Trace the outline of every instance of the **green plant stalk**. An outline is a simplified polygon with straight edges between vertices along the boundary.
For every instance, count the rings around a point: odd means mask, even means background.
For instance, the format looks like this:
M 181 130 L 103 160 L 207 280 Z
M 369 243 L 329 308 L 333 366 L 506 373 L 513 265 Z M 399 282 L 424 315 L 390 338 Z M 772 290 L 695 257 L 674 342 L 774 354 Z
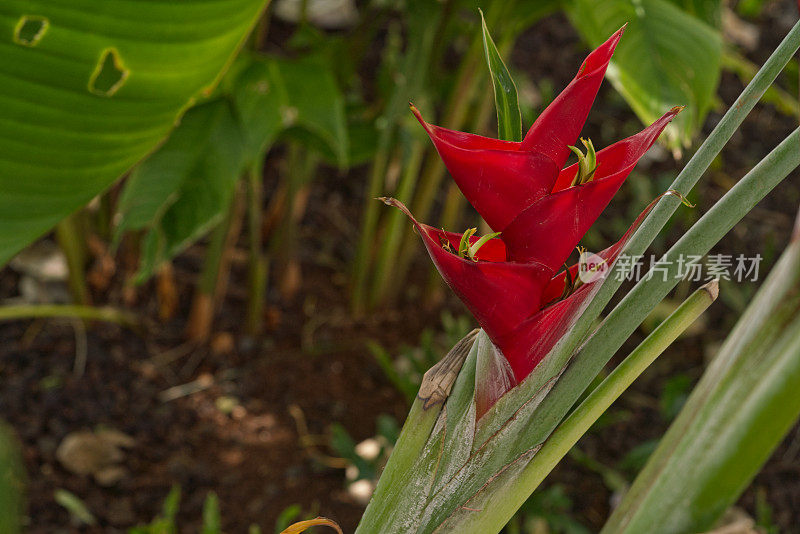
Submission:
M 687 164 L 670 187 L 685 196 L 698 181 L 764 93 L 789 61 L 800 46 L 800 23 L 797 23 L 776 49 Z M 593 327 L 595 321 L 622 283 L 617 277 L 619 266 L 602 282 L 602 287 L 572 329 L 543 364 L 549 367 L 553 375 L 561 369 L 585 339 Z M 631 256 L 641 256 L 681 203 L 678 199 L 668 196 L 661 199 L 648 217 L 634 234 L 624 251 Z M 525 381 L 499 401 L 492 426 L 497 426 L 510 418 L 525 401 L 533 396 L 538 388 L 537 384 Z M 639 324 L 646 314 L 642 309 L 643 315 L 630 318 Z M 743 211 L 734 217 L 736 221 L 745 215 Z M 717 209 L 715 217 L 725 215 Z M 760 186 L 751 182 L 751 186 Z
M 114 226 L 113 222 L 112 191 L 107 191 L 97 197 L 97 209 L 91 221 L 92 230 L 106 242 L 111 242 L 113 238 L 113 230 Z
M 791 243 L 769 275 L 708 368 L 682 410 L 604 528 L 603 532 L 631 534 L 641 532 L 660 534 L 707 531 L 739 496 L 800 414 L 800 400 L 796 393 L 800 383 L 800 292 L 800 237 L 796 231 Z
M 369 306 L 374 307 L 390 290 L 392 285 L 398 283 L 392 276 L 392 266 L 397 261 L 400 245 L 407 222 L 407 217 L 397 209 L 387 215 L 386 227 L 372 274 L 372 286 L 369 296 Z M 421 141 L 415 140 L 412 144 L 407 158 L 404 162 L 403 173 L 396 192 L 396 198 L 405 203 L 413 193 L 425 150 L 425 146 Z
M 262 231 L 262 209 L 263 189 L 262 185 L 263 171 L 263 158 L 259 158 L 247 174 L 248 186 L 248 230 L 249 246 L 248 269 L 248 293 L 246 323 L 247 332 L 252 335 L 259 335 L 263 328 L 264 303 L 265 303 L 268 272 L 268 260 L 263 254 Z
M 756 66 L 741 54 L 732 49 L 726 49 L 723 53 L 722 57 L 723 67 L 734 74 L 745 83 L 749 83 L 753 78 L 757 71 Z M 800 104 L 794 96 L 777 86 L 771 86 L 765 93 L 763 97 L 763 102 L 773 104 L 779 112 L 789 116 L 800 117 Z
M 213 229 L 208 247 L 205 252 L 205 257 L 201 274 L 194 293 L 191 309 L 186 328 L 186 334 L 189 339 L 195 341 L 202 341 L 208 338 L 219 299 L 223 297 L 226 285 L 223 281 L 223 277 L 227 275 L 226 246 L 232 238 L 232 234 L 238 234 L 240 223 L 241 190 L 237 190 L 234 194 L 223 220 Z
M 522 470 L 513 477 L 499 475 L 481 489 L 481 494 L 474 497 L 475 504 L 468 500 L 465 507 L 480 509 L 480 512 L 466 511 L 457 512 L 443 525 L 452 532 L 482 534 L 500 531 L 517 510 L 559 462 L 609 407 L 647 368 L 660 355 L 708 308 L 718 295 L 718 282 L 714 281 L 697 290 L 666 319 L 596 388 L 585 399 L 556 429 Z
M 437 6 L 424 29 L 421 38 L 410 40 L 409 47 L 403 62 L 402 75 L 397 77 L 396 86 L 382 118 L 385 125 L 380 133 L 376 155 L 371 166 L 359 240 L 353 265 L 351 302 L 354 313 L 359 314 L 364 312 L 368 301 L 367 294 L 369 283 L 370 266 L 372 262 L 374 243 L 380 212 L 380 204 L 372 200 L 382 194 L 383 182 L 396 136 L 396 130 L 400 115 L 405 112 L 409 97 L 419 93 L 427 78 L 436 30 L 439 24 L 443 23 L 441 6 Z
M 284 263 L 288 262 L 294 254 L 297 229 L 297 215 L 295 211 L 295 205 L 298 195 L 312 180 L 319 162 L 319 155 L 294 142 L 288 146 L 288 167 L 285 173 L 284 180 L 286 184 L 286 191 L 285 206 L 282 219 L 271 240 L 270 249 L 273 256 L 280 259 Z
M 210 297 L 214 296 L 217 285 L 218 278 L 220 273 L 221 261 L 227 236 L 232 222 L 234 198 L 232 199 L 231 204 L 224 218 L 214 229 L 211 234 L 209 244 L 206 250 L 204 262 L 197 288 L 199 292 Z
M 56 225 L 55 234 L 58 244 L 66 259 L 68 270 L 68 283 L 71 295 L 75 302 L 83 305 L 88 304 L 90 300 L 84 270 L 86 263 L 87 254 L 85 241 L 83 240 L 84 232 L 82 228 L 83 222 L 81 215 L 84 210 L 80 210 L 63 219 Z
M 128 327 L 136 327 L 141 323 L 135 314 L 109 307 L 96 307 L 83 305 L 63 304 L 24 304 L 22 305 L 9 305 L 0 307 L 0 322 L 37 318 L 73 318 L 93 321 L 94 320 L 113 323 Z

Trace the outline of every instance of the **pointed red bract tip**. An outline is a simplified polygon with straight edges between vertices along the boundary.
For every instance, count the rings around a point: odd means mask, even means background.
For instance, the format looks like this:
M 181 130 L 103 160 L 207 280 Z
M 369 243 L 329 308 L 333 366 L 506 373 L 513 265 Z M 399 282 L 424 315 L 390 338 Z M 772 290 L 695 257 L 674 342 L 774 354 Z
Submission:
M 577 78 L 581 78 L 596 72 L 598 69 L 602 69 L 604 76 L 608 63 L 609 63 L 618 44 L 621 39 L 627 24 L 609 37 L 606 41 L 590 53 L 581 65 Z
M 547 157 L 534 151 L 527 152 L 519 151 L 520 143 L 489 138 L 448 129 L 427 123 L 417 108 L 412 105 L 411 111 L 426 131 L 451 175 L 469 202 L 495 231 L 501 231 L 518 213 L 550 191 L 558 175 L 558 167 Z
M 559 169 L 563 167 L 570 154 L 569 145 L 574 145 L 584 125 L 615 49 L 623 33 L 623 28 L 616 32 L 604 43 L 589 54 L 582 64 L 576 76 L 569 84 L 540 115 L 530 129 L 521 143 L 521 149 L 540 152 L 554 161 Z

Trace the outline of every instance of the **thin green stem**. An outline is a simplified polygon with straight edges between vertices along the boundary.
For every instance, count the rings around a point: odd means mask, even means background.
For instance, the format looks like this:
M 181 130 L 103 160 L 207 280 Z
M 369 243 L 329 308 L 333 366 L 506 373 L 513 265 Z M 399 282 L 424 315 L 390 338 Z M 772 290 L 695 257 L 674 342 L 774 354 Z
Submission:
M 217 306 L 226 293 L 229 262 L 229 249 L 240 232 L 243 203 L 241 187 L 237 187 L 224 218 L 212 232 L 210 242 L 205 252 L 205 258 L 201 274 L 194 293 L 191 309 L 186 328 L 186 334 L 189 339 L 195 341 L 204 341 L 209 337 Z
M 421 35 L 409 40 L 409 48 L 404 58 L 402 72 L 395 79 L 396 85 L 381 121 L 383 125 L 378 142 L 378 147 L 370 172 L 367 189 L 361 230 L 353 266 L 351 299 L 353 311 L 358 315 L 366 310 L 370 268 L 373 258 L 374 243 L 381 207 L 373 199 L 381 195 L 386 171 L 392 151 L 400 116 L 407 111 L 407 103 L 409 98 L 417 96 L 425 85 L 433 52 L 433 44 L 438 31 L 438 26 L 443 22 L 441 6 L 428 6 L 432 11 Z
M 209 296 L 214 296 L 220 269 L 220 265 L 226 239 L 231 222 L 234 201 L 232 200 L 225 218 L 215 227 L 211 234 L 209 245 L 206 250 L 205 259 L 197 289 L 202 293 Z
M 718 281 L 712 281 L 694 292 L 638 346 L 630 354 L 622 363 L 617 366 L 601 384 L 597 386 L 551 435 L 515 484 L 521 491 L 529 491 L 538 486 L 556 465 L 622 393 L 670 346 L 717 298 L 719 289 Z
M 265 299 L 268 268 L 267 258 L 263 255 L 262 230 L 262 209 L 263 189 L 262 185 L 263 167 L 263 158 L 259 158 L 247 174 L 248 186 L 248 230 L 249 246 L 248 269 L 248 294 L 246 324 L 247 331 L 252 335 L 257 335 L 262 332 L 264 303 Z
M 87 320 L 94 320 L 113 323 L 128 327 L 134 327 L 139 325 L 139 320 L 135 314 L 109 307 L 96 307 L 81 305 L 67 305 L 23 304 L 21 305 L 9 305 L 0 307 L 0 321 L 9 321 L 38 318 L 67 318 Z
M 744 83 L 749 83 L 753 78 L 757 71 L 757 66 L 751 62 L 739 52 L 733 49 L 726 49 L 722 54 L 723 67 L 733 73 Z M 767 90 L 762 98 L 763 102 L 773 104 L 777 110 L 786 115 L 796 117 L 800 116 L 800 104 L 795 97 L 780 87 L 773 85 Z
M 407 218 L 400 210 L 393 210 L 387 217 L 386 229 L 382 239 L 375 267 L 372 274 L 372 287 L 369 298 L 369 305 L 374 306 L 383 300 L 397 281 L 393 276 L 393 267 L 398 259 L 404 231 L 407 225 Z M 414 141 L 404 162 L 403 174 L 396 192 L 396 198 L 402 202 L 407 202 L 409 197 L 413 194 L 426 146 L 420 141 Z
M 81 210 L 61 220 L 57 225 L 55 231 L 55 236 L 61 250 L 65 256 L 68 268 L 68 283 L 72 297 L 78 304 L 88 304 L 90 300 L 84 270 L 86 263 L 86 246 L 83 236 Z

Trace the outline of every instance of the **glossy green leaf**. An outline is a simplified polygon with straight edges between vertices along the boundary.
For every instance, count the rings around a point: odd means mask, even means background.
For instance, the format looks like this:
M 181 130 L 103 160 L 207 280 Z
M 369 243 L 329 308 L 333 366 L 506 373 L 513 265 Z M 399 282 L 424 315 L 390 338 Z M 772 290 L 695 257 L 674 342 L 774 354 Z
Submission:
M 686 105 L 686 109 L 666 128 L 664 139 L 669 146 L 675 149 L 688 146 L 702 125 L 706 115 L 712 105 L 721 70 L 721 37 L 718 31 L 666 0 L 611 0 L 600 2 L 593 0 L 573 0 L 569 10 L 571 19 L 583 37 L 593 46 L 597 46 L 623 25 L 627 26 L 607 73 L 608 77 L 643 122 L 650 125 L 672 107 Z
M 343 98 L 329 69 L 324 68 L 317 59 L 281 60 L 251 54 L 240 59 L 214 100 L 196 106 L 188 111 L 181 122 L 162 146 L 134 170 L 125 186 L 119 205 L 120 220 L 116 232 L 117 241 L 125 231 L 147 229 L 138 280 L 149 278 L 160 263 L 175 256 L 216 225 L 227 211 L 237 181 L 244 171 L 266 152 L 280 133 L 304 138 L 308 143 L 329 154 L 343 166 L 347 161 L 348 139 L 345 121 Z M 315 95 L 310 94 L 311 87 L 318 89 Z
M 722 0 L 671 0 L 669 1 L 678 6 L 691 15 L 699 19 L 716 28 L 721 27 L 722 9 Z
M 499 138 L 508 141 L 522 141 L 522 130 L 521 113 L 518 100 L 517 88 L 489 32 L 482 11 L 481 13 L 482 32 L 485 56 L 490 73 L 493 87 L 497 116 Z
M 303 141 L 343 168 L 348 164 L 349 142 L 343 95 L 332 71 L 324 56 L 315 54 L 293 59 L 286 59 L 255 55 L 249 56 L 250 64 L 236 81 L 233 97 L 251 153 L 262 153 L 280 132 L 284 132 Z
M 703 376 L 681 412 L 602 531 L 609 534 L 672 534 L 707 531 L 737 499 L 800 415 L 800 318 L 800 236 L 796 235 Z
M 228 101 L 220 99 L 197 106 L 188 111 L 179 126 L 160 149 L 134 170 L 127 183 L 119 202 L 121 218 L 116 234 L 129 230 L 148 229 L 143 246 L 144 253 L 138 277 L 145 280 L 161 262 L 174 256 L 218 223 L 227 211 L 233 191 L 243 165 L 243 142 L 238 124 Z
M 96 196 L 158 144 L 166 136 L 182 112 L 198 97 L 210 90 L 243 41 L 264 6 L 266 0 L 187 0 L 180 2 L 137 0 L 9 0 L 0 3 L 0 81 L 0 99 L 3 111 L 0 130 L 0 264 L 66 216 Z

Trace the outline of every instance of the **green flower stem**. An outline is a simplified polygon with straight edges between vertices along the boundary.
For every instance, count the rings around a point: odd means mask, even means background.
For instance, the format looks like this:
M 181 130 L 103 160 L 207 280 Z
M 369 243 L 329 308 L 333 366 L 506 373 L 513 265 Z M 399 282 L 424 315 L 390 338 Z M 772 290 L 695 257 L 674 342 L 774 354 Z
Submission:
M 72 318 L 93 321 L 94 320 L 113 323 L 128 327 L 136 327 L 140 324 L 139 320 L 134 314 L 109 307 L 95 307 L 82 305 L 34 304 L 23 304 L 19 305 L 0 306 L 0 322 L 39 318 Z
M 708 308 L 718 295 L 718 283 L 714 281 L 697 290 L 666 319 L 597 387 L 587 397 L 551 435 L 527 464 L 519 471 L 503 471 L 469 501 L 465 505 L 469 510 L 462 509 L 455 512 L 442 526 L 451 532 L 484 534 L 491 532 L 499 532 L 528 497 L 531 491 L 538 486 L 557 464 L 610 406 L 659 355 Z
M 548 474 L 611 405 L 655 360 L 660 355 L 716 300 L 719 290 L 718 281 L 712 281 L 697 290 L 688 298 L 666 319 L 620 364 L 586 398 L 564 421 L 553 433 L 523 472 L 522 477 L 512 485 L 522 488 L 537 487 Z

